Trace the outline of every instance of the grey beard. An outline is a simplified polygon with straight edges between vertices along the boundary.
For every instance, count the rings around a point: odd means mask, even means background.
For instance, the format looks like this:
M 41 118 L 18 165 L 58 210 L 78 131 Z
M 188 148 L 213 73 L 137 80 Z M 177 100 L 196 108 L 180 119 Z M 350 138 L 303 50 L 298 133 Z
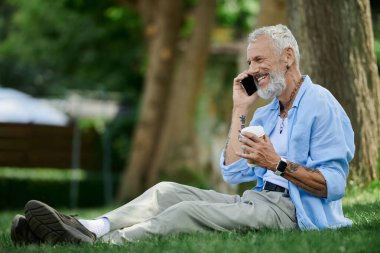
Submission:
M 258 87 L 258 93 L 259 97 L 260 97 L 266 100 L 266 99 L 270 99 L 278 96 L 282 93 L 285 88 L 285 76 L 279 73 L 269 73 L 270 81 L 270 82 L 266 88 L 262 88 Z

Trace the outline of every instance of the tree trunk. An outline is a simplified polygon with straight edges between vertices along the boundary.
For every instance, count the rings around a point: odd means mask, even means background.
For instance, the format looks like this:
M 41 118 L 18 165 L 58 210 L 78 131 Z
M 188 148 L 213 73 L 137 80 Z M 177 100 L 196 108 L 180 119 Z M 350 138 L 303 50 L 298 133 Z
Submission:
M 375 57 L 369 0 L 328 1 L 310 0 L 290 0 L 289 13 L 290 26 L 299 43 L 301 55 L 301 67 L 303 72 L 310 75 L 313 81 L 326 86 L 334 95 L 345 109 L 350 119 L 355 132 L 355 141 L 356 149 L 355 158 L 351 164 L 351 178 L 357 183 L 364 183 L 377 178 L 377 165 L 380 130 L 380 113 L 378 109 L 380 104 L 380 86 Z
M 185 47 L 185 51 L 182 58 L 180 59 L 174 75 L 168 104 L 167 105 L 167 115 L 161 132 L 160 139 L 149 175 L 149 186 L 157 182 L 160 172 L 165 172 L 170 175 L 173 171 L 183 168 L 193 169 L 199 167 L 199 161 L 197 151 L 197 136 L 195 132 L 195 116 L 198 98 L 197 97 L 201 88 L 209 52 L 211 34 L 214 22 L 216 5 L 216 0 L 203 0 L 195 7 L 194 16 L 195 25 L 189 42 Z
M 263 26 L 267 26 L 279 24 L 283 24 L 286 25 L 288 21 L 287 13 L 287 0 L 260 0 L 260 11 L 257 19 L 256 26 L 258 28 Z
M 133 146 L 129 165 L 124 171 L 122 177 L 117 199 L 121 201 L 134 196 L 141 192 L 144 188 L 144 183 L 150 167 L 156 150 L 157 137 L 160 133 L 166 107 L 165 105 L 168 98 L 169 85 L 172 77 L 175 50 L 182 18 L 182 1 L 168 1 L 164 0 L 154 1 L 145 0 L 140 2 L 140 9 L 146 25 L 146 32 L 149 42 L 147 72 L 147 76 L 145 82 L 145 89 L 142 100 L 140 115 L 134 135 Z

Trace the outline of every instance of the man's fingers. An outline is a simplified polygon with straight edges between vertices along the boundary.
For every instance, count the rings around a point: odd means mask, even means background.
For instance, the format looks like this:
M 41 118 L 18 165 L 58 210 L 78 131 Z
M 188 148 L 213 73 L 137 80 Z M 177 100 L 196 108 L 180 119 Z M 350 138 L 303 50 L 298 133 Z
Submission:
M 266 134 L 263 136 L 263 140 L 266 142 L 270 141 L 270 139 L 268 135 Z
M 248 154 L 247 152 L 247 154 L 242 152 L 235 152 L 236 155 L 242 158 L 248 159 L 252 159 L 253 157 L 252 158 L 253 154 L 252 153 Z
M 236 155 L 242 158 L 249 159 L 249 154 L 245 154 L 241 152 L 235 152 Z
M 242 132 L 241 134 L 245 137 L 249 138 L 251 140 L 256 143 L 258 143 L 262 141 L 262 138 L 256 137 L 258 136 L 254 134 L 249 132 Z
M 255 149 L 247 145 L 242 145 L 241 148 L 244 153 L 251 154 L 255 152 Z
M 239 140 L 242 144 L 246 144 L 248 146 L 255 147 L 256 145 L 256 143 L 247 136 L 245 136 L 242 134 L 240 134 L 238 140 L 239 138 Z
M 234 83 L 238 83 L 249 75 L 248 74 L 245 70 L 244 72 L 240 73 L 239 75 L 234 78 Z

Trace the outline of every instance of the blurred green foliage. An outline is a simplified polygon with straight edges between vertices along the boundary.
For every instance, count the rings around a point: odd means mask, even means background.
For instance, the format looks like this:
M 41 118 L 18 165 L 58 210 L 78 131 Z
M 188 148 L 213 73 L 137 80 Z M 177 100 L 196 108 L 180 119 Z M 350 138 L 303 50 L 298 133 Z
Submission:
M 235 38 L 241 38 L 246 36 L 247 32 L 251 31 L 254 27 L 256 22 L 256 17 L 258 13 L 259 9 L 259 1 L 257 0 L 252 1 L 238 0 L 219 0 L 217 7 L 217 23 L 219 26 L 230 27 L 233 29 Z
M 1 84 L 17 88 L 33 95 L 42 96 L 59 96 L 64 94 L 65 90 L 70 88 L 90 90 L 120 91 L 126 93 L 130 99 L 138 99 L 142 86 L 144 54 L 144 43 L 140 19 L 136 12 L 127 8 L 116 5 L 113 1 L 65 0 L 46 1 L 42 0 L 6 0 L 0 5 L 3 12 L 7 9 L 7 15 L 1 18 L 2 29 L 7 24 L 5 31 L 2 35 L 0 64 L 1 70 L 0 80 Z
M 34 96 L 47 97 L 57 97 L 64 96 L 67 90 L 115 91 L 121 93 L 120 110 L 115 119 L 110 122 L 100 122 L 96 119 L 81 119 L 80 123 L 83 128 L 94 126 L 103 131 L 107 129 L 111 143 L 113 168 L 119 170 L 123 168 L 131 146 L 131 138 L 137 117 L 138 111 L 138 102 L 143 90 L 143 79 L 146 69 L 147 53 L 142 21 L 136 9 L 126 5 L 121 5 L 117 1 L 101 0 L 57 0 L 53 1 L 37 0 L 0 0 L 0 85 L 16 88 Z M 220 0 L 217 5 L 216 26 L 229 29 L 233 33 L 228 39 L 233 40 L 239 38 L 253 27 L 254 17 L 258 10 L 258 1 L 228 0 Z M 181 30 L 181 40 L 190 38 L 195 22 L 190 14 L 192 8 L 198 4 L 199 0 L 183 0 L 186 15 Z
M 142 23 L 136 10 L 119 4 L 115 1 L 103 0 L 57 0 L 53 1 L 37 0 L 2 0 L 0 4 L 0 84 L 16 88 L 36 96 L 63 96 L 66 89 L 92 89 L 123 92 L 131 100 L 136 103 L 141 94 L 146 56 Z M 240 37 L 253 27 L 253 18 L 258 9 L 258 1 L 228 0 L 218 1 L 217 14 L 217 26 L 229 27 L 234 31 L 235 37 Z M 194 21 L 189 14 L 185 19 L 181 32 L 183 38 L 189 37 L 194 25 Z M 194 0 L 185 0 L 185 8 L 190 9 L 198 3 Z

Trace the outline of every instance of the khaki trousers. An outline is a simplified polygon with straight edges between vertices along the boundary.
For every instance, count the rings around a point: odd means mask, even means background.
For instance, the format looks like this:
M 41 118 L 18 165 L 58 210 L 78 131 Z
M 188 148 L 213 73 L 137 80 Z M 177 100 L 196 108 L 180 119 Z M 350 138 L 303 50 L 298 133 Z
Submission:
M 212 230 L 224 231 L 229 230 L 244 230 L 266 228 L 293 229 L 297 227 L 294 206 L 290 198 L 282 193 L 265 191 L 261 192 L 250 190 L 245 191 L 242 196 L 219 193 L 212 190 L 204 190 L 171 182 L 161 182 L 154 186 L 132 201 L 116 209 L 101 216 L 109 219 L 112 231 L 99 239 L 113 244 L 121 244 L 126 241 L 132 241 L 142 239 L 152 235 L 161 235 Z

